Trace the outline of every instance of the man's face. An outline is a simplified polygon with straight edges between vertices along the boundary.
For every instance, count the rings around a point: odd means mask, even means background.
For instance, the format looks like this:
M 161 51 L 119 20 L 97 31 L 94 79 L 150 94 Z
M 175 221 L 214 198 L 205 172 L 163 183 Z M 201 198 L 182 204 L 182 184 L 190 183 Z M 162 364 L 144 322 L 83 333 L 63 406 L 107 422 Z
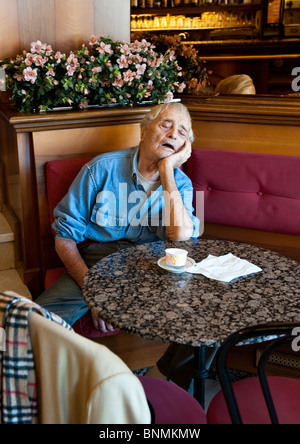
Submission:
M 157 161 L 173 154 L 183 147 L 188 137 L 188 132 L 190 128 L 190 122 L 189 118 L 175 107 L 170 106 L 158 115 L 155 120 L 152 121 L 150 125 L 142 130 L 141 138 L 144 154 L 153 161 Z

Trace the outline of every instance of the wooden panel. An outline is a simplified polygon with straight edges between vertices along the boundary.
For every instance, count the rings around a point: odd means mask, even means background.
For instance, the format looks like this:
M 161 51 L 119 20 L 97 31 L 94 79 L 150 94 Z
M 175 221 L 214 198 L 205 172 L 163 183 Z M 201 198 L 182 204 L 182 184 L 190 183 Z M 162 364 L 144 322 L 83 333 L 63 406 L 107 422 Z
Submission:
M 126 148 L 137 145 L 140 137 L 140 128 L 139 124 L 120 125 L 74 129 L 70 129 L 38 132 L 33 132 L 33 137 L 35 149 L 35 156 L 37 157 L 45 155 L 53 157 L 74 157 L 81 154 L 88 153 L 97 153 Z
M 126 0 L 106 0 L 98 1 L 100 0 L 95 0 L 95 13 L 94 34 L 101 34 L 105 36 L 109 35 L 112 39 L 121 41 L 130 42 L 130 2 Z
M 38 40 L 51 44 L 54 49 L 66 52 L 80 48 L 82 43 L 87 44 L 91 34 L 102 34 L 116 40 L 130 41 L 130 0 L 42 0 L 11 0 L 7 2 L 1 2 L 0 15 L 0 58 L 13 57 L 24 49 L 29 49 L 31 42 Z
M 18 15 L 17 6 L 17 0 L 11 0 L 4 3 L 3 1 L 1 2 L 0 13 L 0 59 L 7 57 L 11 57 L 15 55 L 19 52 L 20 48 L 19 29 Z
M 18 0 L 17 4 L 18 8 L 19 37 L 21 48 L 29 49 L 30 43 L 39 39 L 44 43 L 45 42 L 52 44 L 54 48 L 56 44 L 55 9 L 55 2 L 52 0 L 42 0 L 44 1 L 36 0 Z
M 238 123 L 214 121 L 209 121 L 193 120 L 193 126 L 195 137 L 194 147 L 205 149 L 214 149 L 221 150 L 250 152 L 272 154 L 280 154 L 296 156 L 300 155 L 299 143 L 300 137 L 300 126 L 289 126 L 257 124 Z
M 83 42 L 87 45 L 87 40 L 94 32 L 94 0 L 75 0 L 56 1 L 56 47 L 60 48 L 65 46 L 65 42 L 69 42 L 68 49 L 72 49 L 79 48 Z M 70 48 L 72 44 L 73 48 Z

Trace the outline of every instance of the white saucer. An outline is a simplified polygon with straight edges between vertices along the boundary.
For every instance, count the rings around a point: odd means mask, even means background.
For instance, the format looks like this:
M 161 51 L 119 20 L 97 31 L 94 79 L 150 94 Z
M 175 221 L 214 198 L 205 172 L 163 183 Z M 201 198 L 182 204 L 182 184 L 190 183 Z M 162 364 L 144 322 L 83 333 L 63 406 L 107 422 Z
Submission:
M 195 263 L 194 259 L 187 257 L 186 263 L 184 266 L 178 267 L 171 266 L 166 264 L 166 258 L 164 257 L 162 258 L 160 258 L 157 262 L 158 266 L 168 271 L 175 273 L 182 273 L 189 269 L 195 265 Z

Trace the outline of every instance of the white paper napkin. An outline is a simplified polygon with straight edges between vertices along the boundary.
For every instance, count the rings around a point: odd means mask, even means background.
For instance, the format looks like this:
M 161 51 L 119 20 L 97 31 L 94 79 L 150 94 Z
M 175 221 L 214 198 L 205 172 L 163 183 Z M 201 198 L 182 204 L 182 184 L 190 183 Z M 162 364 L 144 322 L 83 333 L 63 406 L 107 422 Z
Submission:
M 202 274 L 207 277 L 213 279 L 225 282 L 229 282 L 239 277 L 244 276 L 258 272 L 262 271 L 261 268 L 247 261 L 248 260 L 241 259 L 231 253 L 221 256 L 216 256 L 210 255 L 205 259 L 186 270 L 186 272 L 198 274 Z

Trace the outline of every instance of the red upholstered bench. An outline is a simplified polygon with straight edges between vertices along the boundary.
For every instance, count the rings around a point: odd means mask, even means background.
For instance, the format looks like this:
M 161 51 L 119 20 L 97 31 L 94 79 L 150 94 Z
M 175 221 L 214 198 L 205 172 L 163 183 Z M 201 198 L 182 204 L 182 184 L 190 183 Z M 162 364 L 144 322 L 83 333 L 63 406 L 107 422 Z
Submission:
M 58 203 L 68 191 L 69 187 L 84 164 L 88 162 L 92 157 L 85 157 L 83 158 L 76 158 L 51 161 L 46 164 L 46 175 L 47 195 L 49 208 L 50 222 L 51 227 L 54 220 L 53 211 Z M 90 310 L 72 325 L 75 331 L 83 336 L 90 338 L 109 336 L 121 333 L 121 330 L 116 330 L 112 332 L 102 333 L 94 327 Z M 57 279 L 63 275 L 66 271 L 64 267 L 59 267 L 46 270 L 45 277 L 45 289 L 49 288 Z M 52 230 L 53 234 L 56 233 Z
M 194 194 L 198 191 L 204 191 L 204 215 L 205 223 L 211 223 L 220 226 L 219 232 L 222 238 L 223 227 L 245 228 L 266 232 L 292 235 L 296 245 L 297 255 L 300 259 L 300 245 L 299 241 L 300 229 L 300 157 L 292 156 L 210 150 L 194 148 L 190 159 L 184 164 L 182 169 L 191 178 L 194 188 Z M 65 194 L 80 169 L 91 157 L 59 160 L 48 162 L 46 167 L 47 189 L 51 225 L 53 221 L 53 209 Z M 45 285 L 48 286 L 58 278 L 63 269 L 55 269 L 46 271 Z M 88 315 L 79 322 L 89 325 L 91 321 Z M 204 236 L 206 230 L 204 225 Z

